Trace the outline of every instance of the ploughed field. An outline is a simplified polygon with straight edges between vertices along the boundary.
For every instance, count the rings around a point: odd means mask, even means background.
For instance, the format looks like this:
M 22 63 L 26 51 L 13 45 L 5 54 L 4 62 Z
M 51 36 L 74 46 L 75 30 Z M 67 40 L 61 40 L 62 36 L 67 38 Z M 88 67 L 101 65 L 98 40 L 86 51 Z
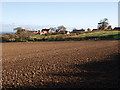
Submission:
M 27 42 L 7 43 L 3 43 L 2 46 L 2 87 L 3 89 L 8 88 L 22 88 L 20 89 L 29 88 L 34 88 L 63 87 L 73 87 L 71 88 L 78 87 L 82 88 L 93 87 L 119 87 L 118 80 L 119 82 L 118 76 L 119 72 L 118 68 L 119 62 L 118 64 L 119 56 L 118 46 L 118 42 L 117 40 L 115 41 L 82 41 L 52 42 Z

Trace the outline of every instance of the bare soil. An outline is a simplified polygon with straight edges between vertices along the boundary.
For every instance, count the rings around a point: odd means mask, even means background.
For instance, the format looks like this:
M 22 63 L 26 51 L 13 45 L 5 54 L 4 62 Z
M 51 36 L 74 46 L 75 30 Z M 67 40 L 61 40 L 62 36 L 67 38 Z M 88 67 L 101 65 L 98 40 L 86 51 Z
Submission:
M 119 64 L 119 50 L 118 43 L 120 41 L 114 40 L 116 41 L 72 41 L 62 42 L 64 41 L 58 42 L 27 42 L 7 43 L 3 43 L 2 46 L 2 87 L 3 89 L 10 88 L 16 89 L 17 88 L 23 89 L 34 88 L 57 88 L 61 87 L 78 88 L 82 88 L 95 87 L 97 88 L 102 87 L 113 88 L 113 87 L 117 88 L 120 86 L 118 82 L 119 82 L 118 75 L 119 77 L 119 72 L 118 68 Z

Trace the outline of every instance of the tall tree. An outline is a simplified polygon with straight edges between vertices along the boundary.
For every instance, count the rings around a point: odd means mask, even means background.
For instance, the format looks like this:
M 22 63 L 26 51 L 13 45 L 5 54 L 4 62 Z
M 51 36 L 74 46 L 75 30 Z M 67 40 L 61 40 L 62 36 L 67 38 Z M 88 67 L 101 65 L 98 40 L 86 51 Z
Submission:
M 104 29 L 108 27 L 109 23 L 108 24 L 108 19 L 106 18 L 105 17 L 102 21 L 101 19 L 99 24 L 98 22 L 98 29 L 104 30 Z
M 35 34 L 33 32 L 29 31 L 25 32 L 27 33 L 23 32 L 26 30 L 21 28 L 22 27 L 18 27 L 13 29 L 18 31 L 16 33 L 19 37 L 20 41 L 24 40 L 28 40 L 29 38 L 34 36 Z
M 21 28 L 22 27 L 16 27 L 18 28 L 14 28 L 14 30 L 17 30 L 16 34 L 20 34 L 22 32 L 26 30 Z
M 66 31 L 66 26 L 65 28 L 62 24 L 61 26 L 58 26 L 58 30 L 62 31 Z
M 63 31 L 64 34 L 66 30 L 66 26 L 65 28 L 62 24 L 61 26 L 58 26 L 58 30 Z
M 57 28 L 53 27 L 48 28 L 51 29 L 52 32 L 55 32 L 57 30 L 55 29 Z
M 90 27 L 89 29 L 88 27 L 87 31 L 91 31 Z
M 110 24 L 107 29 L 110 30 L 112 30 L 112 26 Z

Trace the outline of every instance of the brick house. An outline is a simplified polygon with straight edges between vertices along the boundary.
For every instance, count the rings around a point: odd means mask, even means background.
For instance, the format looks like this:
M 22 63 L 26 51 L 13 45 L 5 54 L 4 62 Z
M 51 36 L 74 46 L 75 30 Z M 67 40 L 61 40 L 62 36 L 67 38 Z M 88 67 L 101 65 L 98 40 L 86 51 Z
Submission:
M 41 35 L 44 34 L 51 33 L 51 29 L 42 29 L 40 33 Z

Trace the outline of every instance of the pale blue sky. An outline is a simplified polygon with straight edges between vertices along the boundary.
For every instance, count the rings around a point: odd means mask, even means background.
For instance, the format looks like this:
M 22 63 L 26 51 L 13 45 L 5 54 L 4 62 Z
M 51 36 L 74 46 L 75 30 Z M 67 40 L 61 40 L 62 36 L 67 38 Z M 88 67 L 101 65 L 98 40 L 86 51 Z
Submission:
M 74 28 L 79 28 L 77 29 L 83 28 L 87 29 L 88 28 L 92 28 L 90 29 L 97 28 L 97 23 L 101 20 L 99 19 L 107 18 L 109 19 L 109 23 L 114 27 L 118 26 L 118 3 L 116 2 L 2 2 L 2 24 L 4 24 L 2 28 L 3 31 L 13 31 L 12 28 L 18 26 L 20 26 L 29 29 L 35 29 L 35 30 L 43 28 L 56 27 L 60 25 L 63 25 L 67 27 L 67 30 L 71 30 Z

